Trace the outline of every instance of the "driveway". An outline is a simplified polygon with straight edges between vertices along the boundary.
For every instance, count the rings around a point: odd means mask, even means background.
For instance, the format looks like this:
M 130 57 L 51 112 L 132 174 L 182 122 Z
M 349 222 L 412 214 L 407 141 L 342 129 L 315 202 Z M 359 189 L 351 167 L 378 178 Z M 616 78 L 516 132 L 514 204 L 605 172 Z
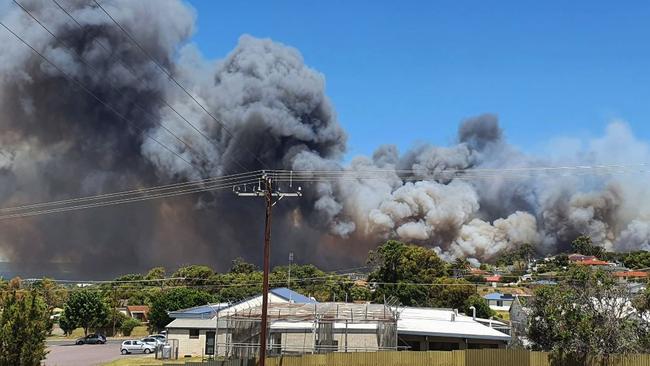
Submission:
M 47 341 L 47 348 L 48 352 L 46 360 L 43 361 L 43 365 L 50 366 L 91 366 L 104 364 L 119 358 L 132 357 L 144 357 L 141 355 L 128 355 L 124 356 L 120 354 L 120 347 L 122 340 L 109 340 L 103 345 L 75 345 L 73 341 L 68 340 L 58 341 Z

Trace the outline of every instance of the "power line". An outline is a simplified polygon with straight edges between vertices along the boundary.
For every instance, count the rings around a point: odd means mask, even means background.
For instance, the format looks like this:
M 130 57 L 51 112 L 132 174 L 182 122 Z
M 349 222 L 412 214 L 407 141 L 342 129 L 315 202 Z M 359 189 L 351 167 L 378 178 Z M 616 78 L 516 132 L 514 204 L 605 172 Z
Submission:
M 226 189 L 231 189 L 235 185 L 251 183 L 257 182 L 257 179 L 249 179 L 251 180 L 234 183 L 207 185 L 205 187 L 184 189 L 185 190 L 178 190 L 167 193 L 162 193 L 132 198 L 114 199 L 109 201 L 56 208 L 25 212 L 26 213 L 19 213 L 0 215 L 0 221 L 4 220 L 42 215 L 87 209 L 91 208 L 104 207 L 151 200 L 152 199 L 167 198 L 196 193 Z
M 0 25 L 3 27 L 21 42 L 31 49 L 35 53 L 64 76 L 67 80 L 73 83 L 83 90 L 104 106 L 111 111 L 121 119 L 133 125 L 134 127 L 142 132 L 144 136 L 152 140 L 190 166 L 194 168 L 194 167 L 190 162 L 155 138 L 148 134 L 143 129 L 136 125 L 129 119 L 122 114 L 109 104 L 104 101 L 96 95 L 83 84 L 71 76 L 50 60 L 6 25 L 0 21 Z
M 251 172 L 247 173 L 242 173 L 225 176 L 208 178 L 200 180 L 158 186 L 147 188 L 130 190 L 96 195 L 48 202 L 31 204 L 0 209 L 0 213 L 5 212 L 10 212 L 42 207 L 63 205 L 65 204 L 99 200 L 101 199 L 121 197 L 139 194 L 157 193 L 171 190 L 181 189 L 190 186 L 201 185 L 211 183 L 217 183 L 230 182 L 236 185 L 241 184 L 240 181 L 254 178 L 259 176 L 259 172 Z
M 21 4 L 17 0 L 13 0 L 13 3 L 20 7 L 24 12 L 47 32 L 58 42 L 68 49 L 69 53 L 76 57 L 93 72 L 100 73 L 81 53 L 61 39 L 56 35 L 38 19 L 27 9 Z M 182 139 L 161 122 L 159 122 L 152 112 L 146 110 L 137 102 L 133 101 L 133 105 L 147 115 L 154 124 L 156 124 L 173 137 L 180 142 L 190 150 L 198 154 L 198 152 L 185 141 Z M 109 79 L 109 87 L 117 94 L 123 95 L 114 85 L 114 81 Z M 203 169 L 197 168 L 200 172 Z
M 235 138 L 234 134 L 230 131 L 224 123 L 218 119 L 207 109 L 183 86 L 147 51 L 144 48 L 107 10 L 96 0 L 92 0 L 111 20 L 127 37 L 141 52 L 153 62 L 156 67 L 160 70 L 191 99 L 213 120 L 220 125 L 224 131 L 234 139 Z M 261 167 L 266 169 L 266 164 L 260 160 L 258 156 L 245 146 L 241 146 L 259 163 Z M 189 125 L 202 136 L 212 143 L 212 139 L 195 126 L 188 121 Z

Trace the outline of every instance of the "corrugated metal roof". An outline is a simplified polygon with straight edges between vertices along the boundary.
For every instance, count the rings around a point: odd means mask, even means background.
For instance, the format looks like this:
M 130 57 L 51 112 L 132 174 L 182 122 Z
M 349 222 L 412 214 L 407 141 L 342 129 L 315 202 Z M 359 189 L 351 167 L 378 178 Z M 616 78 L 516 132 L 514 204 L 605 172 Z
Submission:
M 501 332 L 484 325 L 474 320 L 470 317 L 460 314 L 455 317 L 455 321 L 451 321 L 453 310 L 436 309 L 428 308 L 413 308 L 407 307 L 402 310 L 398 323 L 398 334 L 424 335 L 433 336 L 476 339 L 486 339 L 508 341 L 511 337 Z
M 498 292 L 494 292 L 483 296 L 484 299 L 489 300 L 497 300 L 514 301 L 514 296 L 510 294 L 503 294 Z
M 308 304 L 313 303 L 317 303 L 317 301 L 313 299 L 296 292 L 288 288 L 276 288 L 269 290 L 274 294 L 291 302 L 298 303 L 303 303 Z
M 210 318 L 214 316 L 215 312 L 225 308 L 230 305 L 227 303 L 220 303 L 216 304 L 210 304 L 198 306 L 190 308 L 173 311 L 168 312 L 168 315 L 172 318 Z
M 216 319 L 186 318 L 178 318 L 169 323 L 166 328 L 194 329 L 214 329 L 216 326 Z

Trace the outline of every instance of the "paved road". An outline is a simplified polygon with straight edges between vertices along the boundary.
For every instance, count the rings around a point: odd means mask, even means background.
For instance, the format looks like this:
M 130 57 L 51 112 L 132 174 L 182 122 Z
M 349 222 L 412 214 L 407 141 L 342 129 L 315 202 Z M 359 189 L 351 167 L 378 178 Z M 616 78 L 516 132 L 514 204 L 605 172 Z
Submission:
M 74 341 L 66 340 L 47 341 L 47 349 L 49 352 L 46 359 L 43 364 L 47 366 L 91 366 L 104 364 L 119 358 L 130 357 L 145 357 L 141 355 L 128 355 L 124 356 L 120 354 L 120 350 L 121 340 L 109 340 L 103 345 L 75 345 Z

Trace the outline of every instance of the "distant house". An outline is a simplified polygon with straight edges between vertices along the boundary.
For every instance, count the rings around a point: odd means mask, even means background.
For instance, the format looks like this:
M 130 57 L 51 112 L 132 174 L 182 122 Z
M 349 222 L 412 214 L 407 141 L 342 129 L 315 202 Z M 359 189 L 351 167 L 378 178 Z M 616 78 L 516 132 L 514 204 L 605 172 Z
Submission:
M 148 321 L 149 306 L 141 305 L 128 305 L 130 306 L 126 306 L 127 317 L 128 316 L 132 318 L 137 319 L 144 323 L 147 323 Z
M 497 283 L 501 281 L 501 276 L 499 275 L 494 275 L 492 276 L 486 276 L 484 277 L 486 282 L 491 283 Z
M 568 260 L 572 262 L 579 262 L 587 260 L 593 260 L 598 259 L 594 256 L 588 256 L 577 253 L 572 254 L 568 255 Z
M 630 280 L 645 280 L 649 277 L 647 272 L 637 271 L 618 271 L 611 274 L 613 275 L 613 276 L 619 279 L 620 282 L 626 282 Z
M 575 263 L 579 265 L 592 266 L 603 266 L 603 267 L 615 265 L 615 264 L 609 262 L 596 259 L 587 259 L 583 260 L 575 261 Z
M 497 292 L 493 292 L 482 297 L 487 301 L 490 308 L 496 311 L 509 311 L 510 307 L 515 299 L 512 294 L 504 294 Z

